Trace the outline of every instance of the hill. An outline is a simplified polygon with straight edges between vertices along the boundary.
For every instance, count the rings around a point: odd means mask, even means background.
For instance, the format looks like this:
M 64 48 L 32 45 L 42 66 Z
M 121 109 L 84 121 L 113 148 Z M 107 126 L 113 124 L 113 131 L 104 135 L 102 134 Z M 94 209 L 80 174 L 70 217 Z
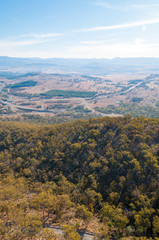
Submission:
M 148 73 L 155 72 L 153 73 L 159 72 L 158 66 L 159 62 L 159 58 L 123 58 L 105 59 L 107 58 L 97 59 L 94 58 L 90 59 L 85 59 L 53 58 L 48 59 L 32 58 L 15 58 L 9 57 L 3 56 L 5 57 L 0 57 L 0 66 L 1 70 L 27 71 L 32 71 L 49 72 L 66 73 L 70 72 L 73 73 L 94 74 L 98 74 L 103 75 L 113 73 Z
M 76 227 L 84 227 L 88 229 L 94 221 L 94 231 L 98 232 L 98 239 L 108 239 L 112 236 L 120 239 L 125 236 L 130 237 L 144 237 L 147 239 L 152 237 L 156 240 L 159 235 L 159 183 L 158 179 L 159 175 L 159 119 L 133 118 L 129 115 L 125 116 L 127 117 L 90 119 L 89 121 L 78 121 L 70 123 L 51 126 L 30 125 L 30 124 L 0 122 L 0 200 L 1 235 L 4 240 L 7 234 L 13 235 L 12 230 L 17 228 L 22 237 L 33 234 L 34 237 L 41 229 L 41 227 L 49 223 L 57 223 L 61 222 L 74 225 Z M 30 217 L 30 224 L 27 223 Z M 4 230 L 7 224 L 8 229 Z

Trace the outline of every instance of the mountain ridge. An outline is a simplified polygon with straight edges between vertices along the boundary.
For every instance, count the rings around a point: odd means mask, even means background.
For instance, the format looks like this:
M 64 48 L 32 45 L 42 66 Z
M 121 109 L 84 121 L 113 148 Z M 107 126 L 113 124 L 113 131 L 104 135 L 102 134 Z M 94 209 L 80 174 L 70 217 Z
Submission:
M 103 58 L 51 58 L 44 59 L 40 58 L 19 58 L 4 56 L 0 56 L 0 66 L 1 70 L 6 70 L 10 69 L 13 71 L 22 71 L 26 72 L 31 70 L 34 71 L 39 71 L 43 72 L 47 71 L 54 72 L 72 72 L 92 74 L 100 74 L 121 73 L 128 72 L 133 73 L 137 73 L 142 72 L 146 73 L 159 72 L 158 63 L 159 65 L 159 58 L 115 58 L 111 59 Z

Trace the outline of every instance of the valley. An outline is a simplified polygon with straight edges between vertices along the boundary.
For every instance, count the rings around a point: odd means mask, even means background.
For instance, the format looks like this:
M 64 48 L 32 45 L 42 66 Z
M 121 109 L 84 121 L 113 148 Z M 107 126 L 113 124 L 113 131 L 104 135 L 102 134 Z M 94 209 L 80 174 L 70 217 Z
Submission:
M 130 105 L 135 104 L 139 109 L 150 105 L 155 118 L 159 116 L 158 101 L 159 103 L 159 74 L 142 75 L 136 74 L 110 74 L 103 76 L 73 74 L 41 73 L 29 73 L 25 74 L 6 72 L 0 72 L 0 113 L 1 117 L 13 118 L 18 116 L 20 117 L 24 114 L 28 115 L 33 114 L 37 114 L 43 117 L 51 117 L 58 118 L 62 116 L 66 116 L 66 119 L 83 118 L 88 119 L 89 117 L 106 116 L 121 116 L 125 114 L 119 109 L 121 105 L 125 104 Z M 118 108 L 118 111 L 115 109 L 113 108 Z M 149 113 L 145 116 L 147 117 Z

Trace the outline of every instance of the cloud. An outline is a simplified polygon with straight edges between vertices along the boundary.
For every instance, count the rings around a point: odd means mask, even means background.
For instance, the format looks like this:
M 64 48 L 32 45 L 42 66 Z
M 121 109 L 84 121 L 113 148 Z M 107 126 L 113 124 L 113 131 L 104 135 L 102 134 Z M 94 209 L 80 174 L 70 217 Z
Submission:
M 143 4 L 139 5 L 141 4 L 135 4 L 137 5 L 132 5 L 129 7 L 136 9 L 150 8 L 154 8 L 159 7 L 159 4 Z
M 117 5 L 119 6 L 115 5 L 117 6 L 113 5 L 109 4 L 110 3 L 102 2 L 93 2 L 92 4 L 96 6 L 106 8 L 104 9 L 115 10 L 127 11 L 128 9 L 128 7 L 127 6 L 123 6 L 119 5 L 121 6 Z
M 131 28 L 140 26 L 144 26 L 148 25 L 157 24 L 159 23 L 159 19 L 152 19 L 154 20 L 141 21 L 129 23 L 116 25 L 104 26 L 100 26 L 91 28 L 79 29 L 74 31 L 77 32 L 93 32 L 100 31 L 115 30 L 120 29 Z
M 93 2 L 92 4 L 96 6 L 102 7 L 107 9 L 116 10 L 125 11 L 134 10 L 132 9 L 136 10 L 140 10 L 152 8 L 156 8 L 159 7 L 159 4 L 142 4 L 126 5 L 112 5 L 106 2 Z
M 13 37 L 11 39 L 7 40 L 0 41 L 0 49 L 6 48 L 10 48 L 24 46 L 33 45 L 37 45 L 42 43 L 49 42 L 55 40 L 56 40 L 57 37 L 59 37 L 63 36 L 63 34 L 57 33 L 38 34 L 37 34 L 36 33 L 34 34 L 25 34 Z
M 105 8 L 109 9 L 113 9 L 114 7 L 108 3 L 104 2 L 93 2 L 92 4 L 96 6 L 104 7 Z
M 0 55 L 2 56 L 6 55 L 16 57 L 30 57 L 51 58 L 55 57 L 60 58 L 110 58 L 119 57 L 123 58 L 132 57 L 158 57 L 159 59 L 159 44 L 154 44 L 146 43 L 140 39 L 138 38 L 139 39 L 134 39 L 134 41 L 128 43 L 122 42 L 115 44 L 109 44 L 105 43 L 99 44 L 92 41 L 92 44 L 81 43 L 78 45 L 53 49 L 51 48 L 48 50 L 36 50 L 33 48 L 29 50 L 28 49 L 24 49 L 22 50 L 18 48 L 16 49 L 8 49 L 6 50 L 4 49 L 0 51 Z
M 33 33 L 29 34 L 24 34 L 16 37 L 19 38 L 33 38 L 42 39 L 46 38 L 59 37 L 64 35 L 61 33 L 52 33 L 40 34 Z
M 135 39 L 134 43 L 137 45 L 141 45 L 142 43 L 142 39 L 138 38 L 136 39 Z
M 145 26 L 143 26 L 142 29 L 143 32 L 146 31 L 147 27 Z
M 79 46 L 70 47 L 69 51 L 69 55 L 70 57 L 87 58 L 108 58 L 121 57 L 125 58 L 130 57 L 159 57 L 159 44 L 151 44 L 143 43 L 141 39 L 136 39 L 135 41 L 130 43 L 126 43 L 108 44 L 103 44 L 97 45 L 99 44 L 91 45 L 77 45 Z
M 0 49 L 3 48 L 10 48 L 20 46 L 34 45 L 39 44 L 47 41 L 35 40 L 30 40 L 26 41 L 28 40 L 24 40 L 22 41 L 0 41 Z
M 88 45 L 93 45 L 102 44 L 104 42 L 102 41 L 91 40 L 89 41 L 81 41 L 81 44 Z

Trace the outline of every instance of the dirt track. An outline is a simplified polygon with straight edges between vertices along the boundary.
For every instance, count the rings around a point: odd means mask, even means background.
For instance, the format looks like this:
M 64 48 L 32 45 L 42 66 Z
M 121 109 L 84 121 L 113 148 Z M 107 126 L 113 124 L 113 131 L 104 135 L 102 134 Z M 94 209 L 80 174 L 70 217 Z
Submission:
M 95 234 L 91 232 L 87 232 L 79 231 L 78 232 L 80 235 L 82 240 L 94 240 L 94 238 Z M 49 226 L 49 228 L 50 230 L 54 230 L 55 233 L 60 236 L 61 235 L 62 236 L 63 235 L 63 231 L 61 227 L 59 226 Z

